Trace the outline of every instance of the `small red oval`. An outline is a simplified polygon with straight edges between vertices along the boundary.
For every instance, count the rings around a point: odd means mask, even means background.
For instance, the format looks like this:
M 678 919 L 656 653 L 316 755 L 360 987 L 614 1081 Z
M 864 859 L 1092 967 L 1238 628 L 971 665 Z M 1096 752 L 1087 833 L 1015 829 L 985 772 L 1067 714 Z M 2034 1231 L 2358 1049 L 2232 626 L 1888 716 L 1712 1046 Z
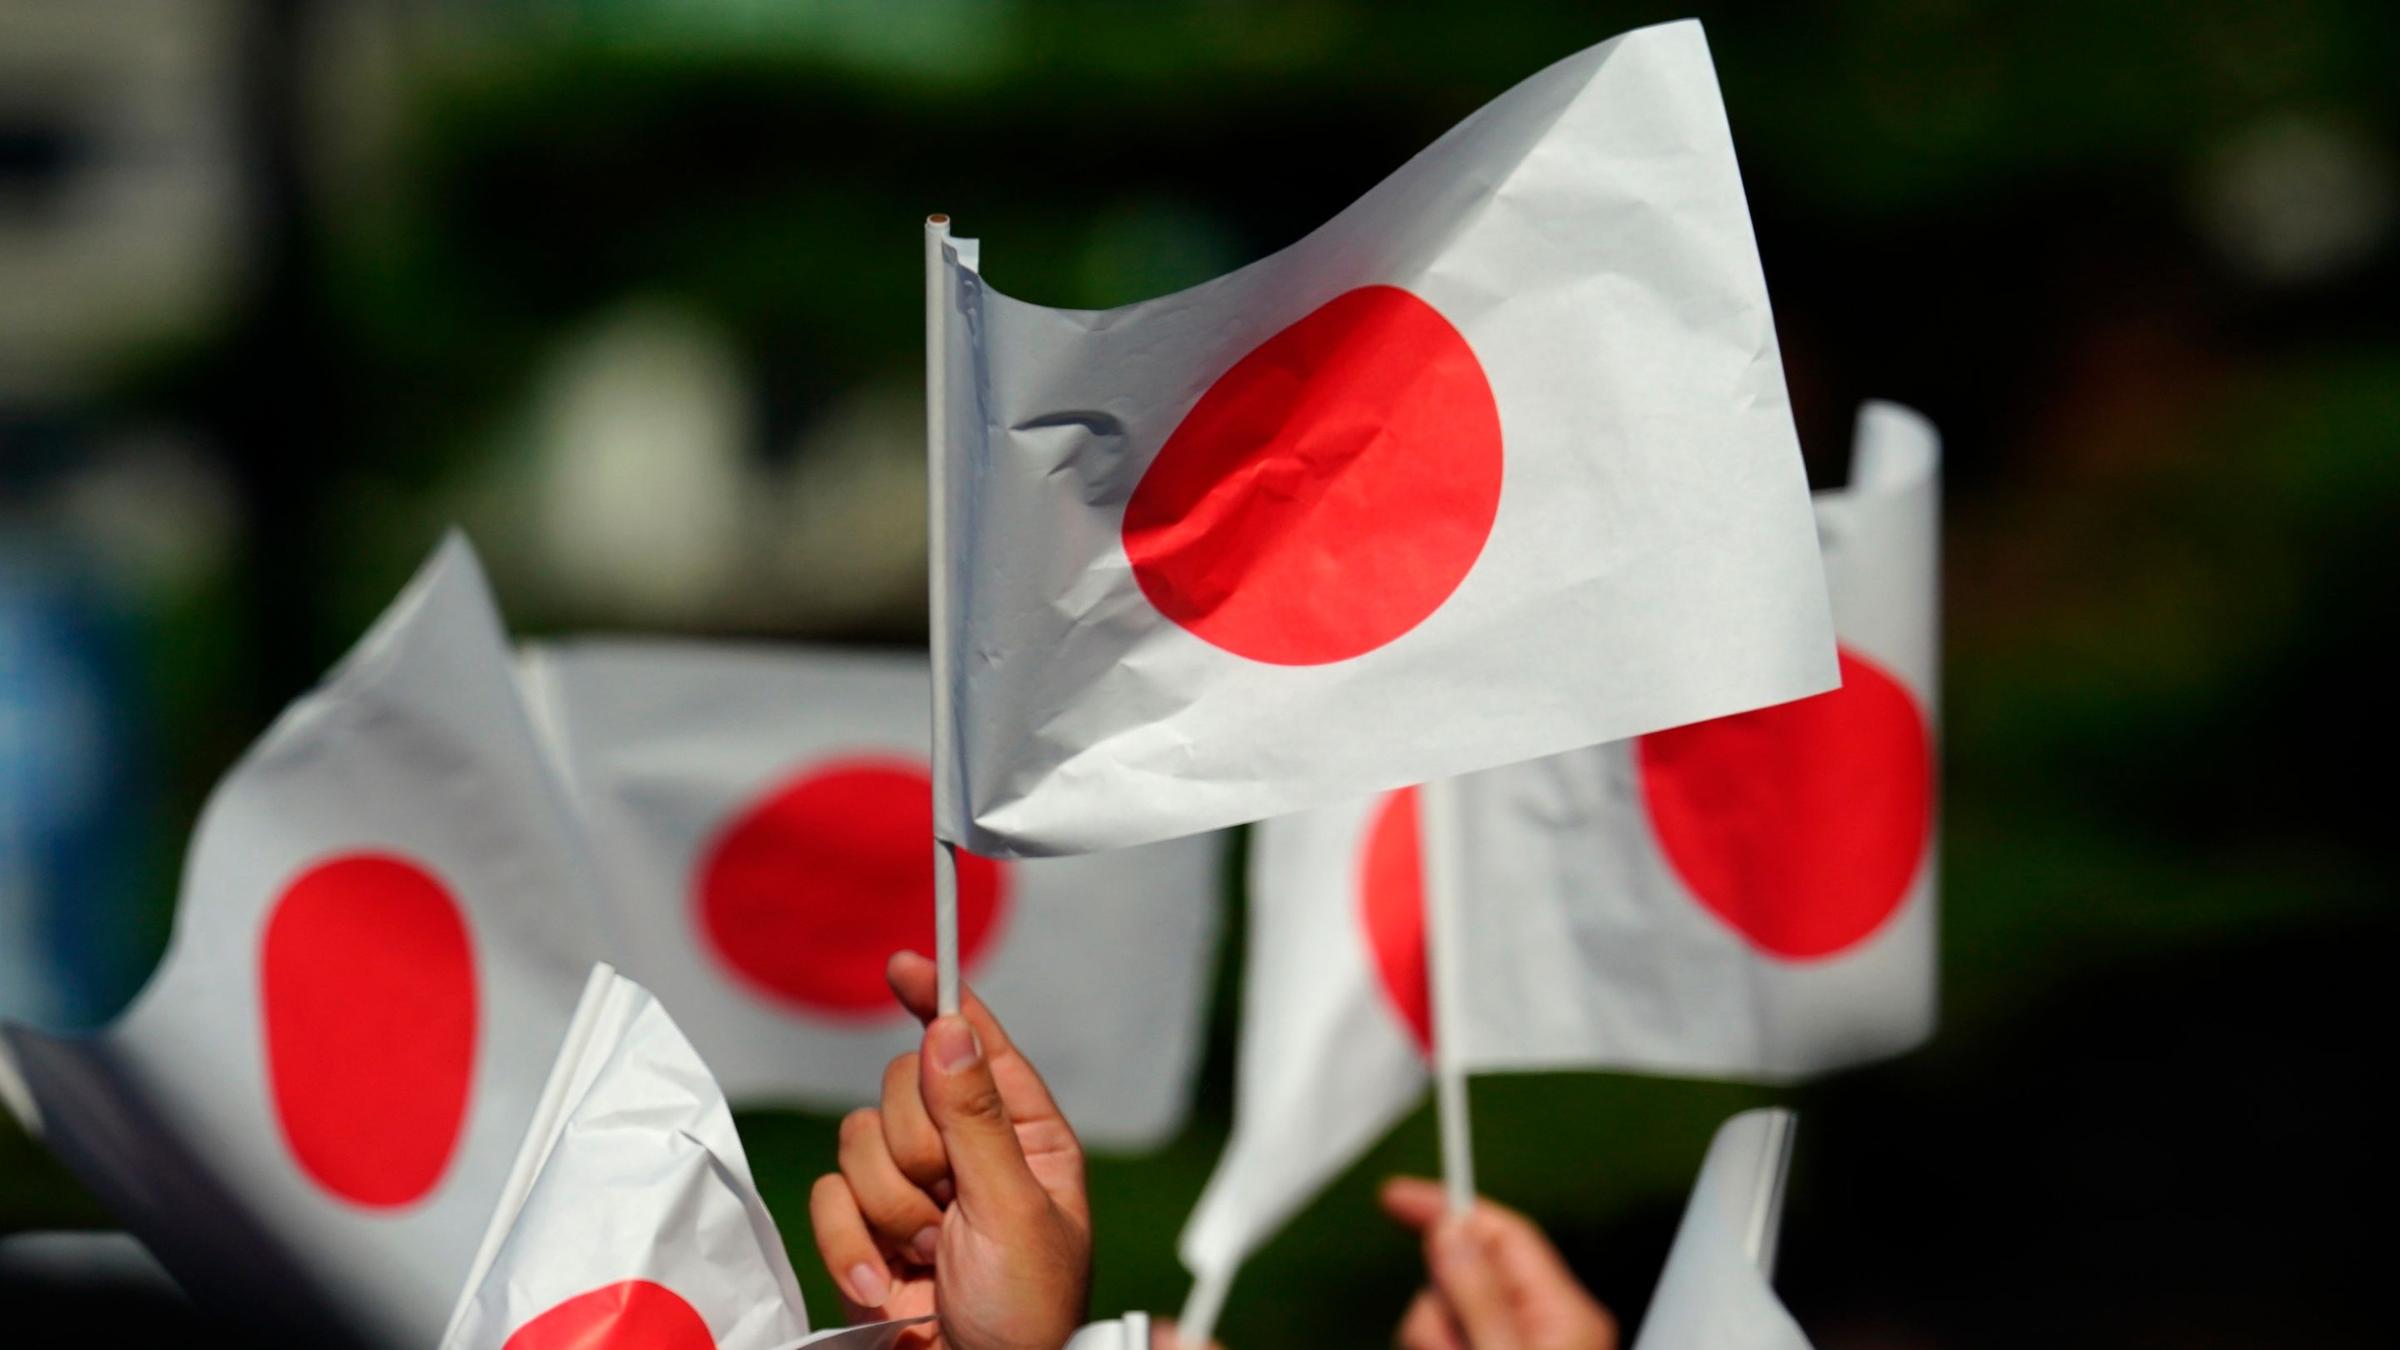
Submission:
M 1417 789 L 1409 788 L 1387 793 L 1375 807 L 1358 866 L 1359 917 L 1382 992 L 1421 1050 L 1431 1053 L 1432 1035 Z
M 714 1350 L 715 1342 L 706 1322 L 686 1300 L 665 1286 L 646 1280 L 630 1280 L 603 1286 L 565 1300 L 526 1322 L 507 1339 L 502 1350 Z
M 469 929 L 451 893 L 428 869 L 402 857 L 355 852 L 312 865 L 286 886 L 267 919 L 260 958 L 260 995 L 271 1098 L 284 1142 L 304 1173 L 326 1192 L 359 1206 L 389 1208 L 413 1204 L 434 1189 L 452 1158 L 467 1117 L 478 1031 L 478 991 Z
M 1499 410 L 1485 371 L 1464 336 L 1433 306 L 1398 286 L 1378 285 L 1346 291 L 1261 343 L 1221 375 L 1197 400 L 1136 484 L 1123 517 L 1122 539 L 1137 582 L 1160 614 L 1221 649 L 1265 664 L 1314 665 L 1354 658 L 1403 636 L 1441 607 L 1473 568 L 1496 522 L 1504 470 Z
M 824 761 L 806 767 L 757 799 L 706 849 L 694 878 L 695 917 L 711 952 L 751 989 L 801 1010 L 854 1016 L 898 1011 L 883 975 L 892 953 L 903 949 L 933 951 L 931 778 L 924 763 L 894 758 L 859 757 Z M 996 936 L 1007 894 L 1007 875 L 999 862 L 962 851 L 957 857 L 961 963 L 969 968 Z
M 1792 959 L 1823 958 L 1846 950 L 1875 933 L 1906 899 L 1925 857 L 1932 830 L 1933 770 L 1931 732 L 1918 703 L 1903 684 L 1867 659 L 1845 649 L 1839 653 L 1842 687 L 1821 695 L 1642 737 L 1637 750 L 1640 785 L 1653 829 L 1669 864 L 1700 903 L 1764 952 Z

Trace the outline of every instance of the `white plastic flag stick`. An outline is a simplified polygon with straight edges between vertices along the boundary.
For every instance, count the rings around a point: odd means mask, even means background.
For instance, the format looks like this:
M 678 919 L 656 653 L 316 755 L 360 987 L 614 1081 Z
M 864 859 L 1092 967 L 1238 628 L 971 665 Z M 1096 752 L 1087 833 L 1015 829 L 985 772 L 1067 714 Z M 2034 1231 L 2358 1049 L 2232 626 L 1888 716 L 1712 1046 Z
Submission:
M 934 853 L 935 885 L 934 889 L 938 1011 L 944 1015 L 956 1014 L 960 1009 L 960 973 L 957 858 L 954 844 L 936 839 Z
M 943 250 L 951 232 L 948 215 L 929 215 L 924 226 L 928 533 L 928 611 L 932 673 L 931 743 L 936 822 L 947 817 L 938 799 L 950 789 L 954 753 L 950 709 L 951 679 L 948 642 L 949 572 L 945 542 L 946 328 L 947 275 Z M 938 1010 L 945 1015 L 958 1012 L 960 1004 L 959 936 L 955 845 L 936 836 L 933 849 L 936 965 Z
M 1453 780 L 1437 779 L 1419 788 L 1419 826 L 1422 843 L 1423 888 L 1427 910 L 1427 957 L 1433 1032 L 1432 1054 L 1443 1172 L 1449 1208 L 1453 1214 L 1465 1214 L 1474 1204 L 1475 1190 L 1470 1117 L 1466 1078 L 1464 958 L 1459 910 L 1463 880 L 1460 851 L 1460 807 Z
M 1176 1323 L 1179 1350 L 1206 1350 L 1212 1340 L 1215 1326 L 1222 1312 L 1235 1267 L 1227 1266 L 1206 1271 L 1196 1277 Z

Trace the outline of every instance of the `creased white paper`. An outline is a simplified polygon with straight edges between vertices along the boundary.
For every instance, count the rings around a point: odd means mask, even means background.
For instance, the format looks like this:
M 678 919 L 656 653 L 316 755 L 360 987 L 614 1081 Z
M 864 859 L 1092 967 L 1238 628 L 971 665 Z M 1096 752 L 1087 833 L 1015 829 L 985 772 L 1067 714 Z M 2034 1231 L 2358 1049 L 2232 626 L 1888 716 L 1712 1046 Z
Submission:
M 955 244 L 935 281 L 937 361 L 947 385 L 938 413 L 937 569 L 949 616 L 936 669 L 946 669 L 956 763 L 937 785 L 937 829 L 985 855 L 1089 852 L 1191 833 L 1802 697 L 1835 684 L 1826 605 L 1774 328 L 1714 71 L 1698 24 L 1686 21 L 1629 33 L 1544 69 L 1461 123 L 1327 224 L 1281 252 L 1191 290 L 1101 313 L 1043 308 L 1002 295 L 982 278 L 992 253 Z M 1375 286 L 1398 288 L 1435 310 L 1470 348 L 1496 403 L 1506 465 L 1488 535 L 1454 589 L 1411 628 L 1362 653 L 1309 665 L 1247 659 L 1170 620 L 1147 598 L 1122 535 L 1128 500 L 1210 385 L 1265 341 L 1341 296 Z M 1347 540 L 1323 543 L 1312 568 L 1337 577 Z M 1348 425 L 1334 438 L 1351 447 L 1384 433 Z M 1285 491 L 1270 475 L 1251 490 L 1264 502 Z M 1324 606 L 1361 592 L 1324 590 Z
M 775 1224 L 759 1197 L 728 1108 L 700 1058 L 649 993 L 605 966 L 595 968 L 571 1032 L 544 1086 L 542 1109 L 522 1144 L 447 1336 L 444 1350 L 498 1350 L 521 1328 L 577 1296 L 629 1281 L 645 1281 L 671 1291 L 705 1320 L 719 1350 L 770 1350 L 808 1332 L 801 1295 Z

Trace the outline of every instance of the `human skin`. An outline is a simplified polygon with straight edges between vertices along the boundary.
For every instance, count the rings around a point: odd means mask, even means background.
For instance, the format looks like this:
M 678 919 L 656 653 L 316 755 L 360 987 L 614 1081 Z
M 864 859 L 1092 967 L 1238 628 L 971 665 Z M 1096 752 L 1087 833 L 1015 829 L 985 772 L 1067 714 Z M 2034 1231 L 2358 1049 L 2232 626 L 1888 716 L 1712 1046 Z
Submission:
M 1394 1342 L 1404 1350 L 1617 1350 L 1620 1335 L 1613 1315 L 1587 1292 L 1539 1227 L 1521 1213 L 1479 1198 L 1465 1215 L 1450 1216 L 1443 1187 L 1435 1181 L 1402 1177 L 1386 1182 L 1379 1199 L 1389 1216 L 1423 1236 L 1431 1282 L 1407 1308 Z
M 902 1345 L 953 1350 L 1057 1350 L 1085 1320 L 1091 1279 L 1092 1239 L 1082 1147 L 1042 1080 L 986 1006 L 968 991 L 960 1015 L 936 1016 L 934 963 L 919 954 L 894 956 L 886 974 L 897 1000 L 926 1027 L 920 1050 L 894 1058 L 884 1074 L 881 1106 L 856 1110 L 841 1123 L 837 1171 L 818 1178 L 809 1205 L 818 1249 L 855 1321 L 932 1316 L 929 1327 L 909 1332 Z

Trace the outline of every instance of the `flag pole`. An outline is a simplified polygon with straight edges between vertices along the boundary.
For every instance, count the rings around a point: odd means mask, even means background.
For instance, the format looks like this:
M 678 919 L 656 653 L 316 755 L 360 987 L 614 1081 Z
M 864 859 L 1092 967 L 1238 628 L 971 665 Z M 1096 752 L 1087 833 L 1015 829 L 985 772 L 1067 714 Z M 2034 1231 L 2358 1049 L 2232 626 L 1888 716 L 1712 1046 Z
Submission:
M 931 665 L 931 754 L 935 828 L 933 843 L 934 916 L 938 1011 L 954 1015 L 960 1007 L 957 901 L 957 861 L 955 844 L 940 837 L 941 808 L 954 784 L 950 672 L 948 668 L 949 581 L 946 496 L 947 325 L 947 263 L 943 253 L 951 231 L 948 215 L 930 215 L 924 225 L 929 653 Z
M 1444 1183 L 1450 1213 L 1463 1214 L 1474 1206 L 1475 1184 L 1463 1030 L 1465 1019 L 1460 900 L 1463 887 L 1459 809 L 1454 780 L 1440 779 L 1421 786 L 1418 801 L 1433 1035 L 1433 1066 Z
M 1234 1272 L 1232 1267 L 1212 1267 L 1197 1275 L 1176 1324 L 1178 1350 L 1205 1350 L 1213 1337 Z

